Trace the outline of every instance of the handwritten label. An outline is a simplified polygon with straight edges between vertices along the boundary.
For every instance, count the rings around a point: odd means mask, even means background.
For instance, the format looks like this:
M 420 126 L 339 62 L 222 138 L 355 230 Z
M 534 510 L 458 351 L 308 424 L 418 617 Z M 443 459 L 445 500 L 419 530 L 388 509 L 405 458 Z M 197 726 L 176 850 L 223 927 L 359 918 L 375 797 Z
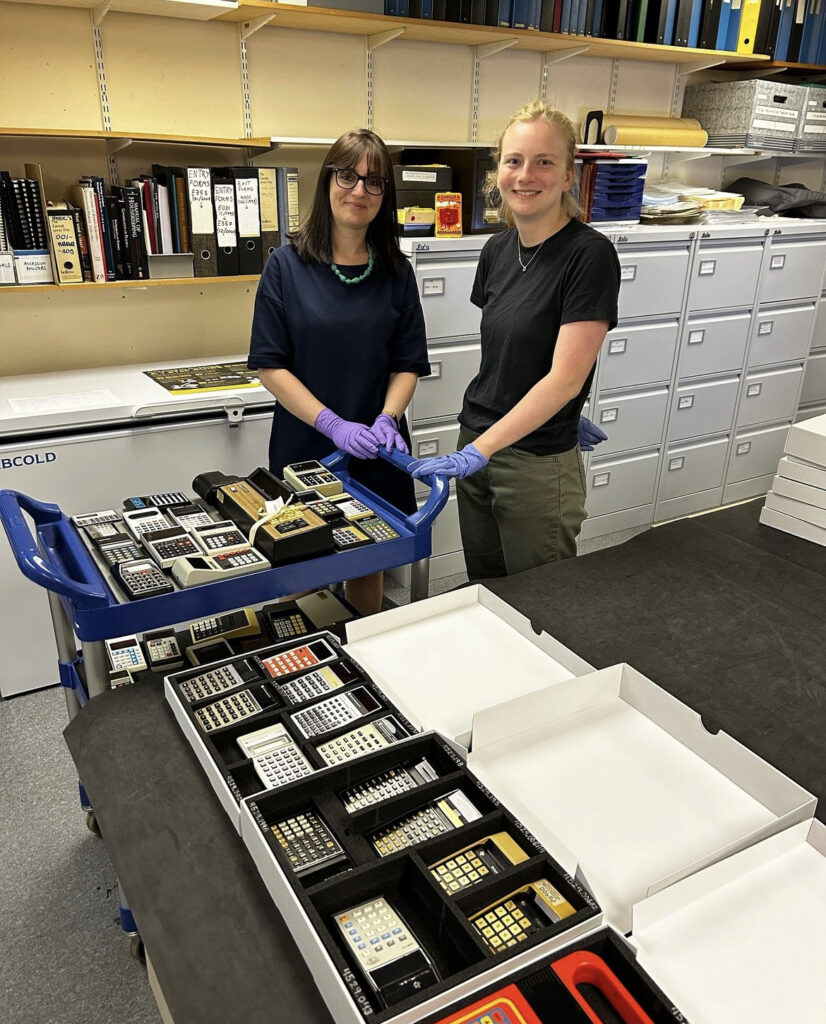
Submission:
M 218 246 L 222 248 L 233 248 L 237 245 L 236 228 L 236 218 L 234 196 L 234 189 L 232 184 L 215 184 L 214 189 L 215 216 L 216 222 L 216 238 Z
M 187 182 L 190 212 L 191 234 L 211 234 L 214 230 L 214 223 L 211 190 L 211 174 L 209 168 L 198 168 L 192 167 L 187 169 Z

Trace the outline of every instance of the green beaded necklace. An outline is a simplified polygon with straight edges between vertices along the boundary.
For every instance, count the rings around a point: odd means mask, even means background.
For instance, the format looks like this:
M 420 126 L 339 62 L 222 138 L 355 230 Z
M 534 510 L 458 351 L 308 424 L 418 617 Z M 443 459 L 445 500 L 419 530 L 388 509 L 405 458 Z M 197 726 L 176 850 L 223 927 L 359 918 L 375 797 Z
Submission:
M 330 268 L 334 275 L 345 285 L 354 285 L 360 283 L 370 275 L 374 266 L 374 252 L 371 246 L 367 245 L 368 260 L 367 267 L 363 273 L 355 277 L 350 278 L 342 274 L 338 266 L 334 263 L 330 263 Z

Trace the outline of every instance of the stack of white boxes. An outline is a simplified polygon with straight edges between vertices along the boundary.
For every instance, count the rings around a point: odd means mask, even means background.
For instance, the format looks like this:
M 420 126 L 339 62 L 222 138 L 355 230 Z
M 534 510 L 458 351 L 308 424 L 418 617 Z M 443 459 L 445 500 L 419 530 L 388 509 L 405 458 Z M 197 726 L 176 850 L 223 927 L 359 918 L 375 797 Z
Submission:
M 826 414 L 794 425 L 790 429 L 785 448 L 760 518 L 760 522 L 819 544 L 826 546 Z

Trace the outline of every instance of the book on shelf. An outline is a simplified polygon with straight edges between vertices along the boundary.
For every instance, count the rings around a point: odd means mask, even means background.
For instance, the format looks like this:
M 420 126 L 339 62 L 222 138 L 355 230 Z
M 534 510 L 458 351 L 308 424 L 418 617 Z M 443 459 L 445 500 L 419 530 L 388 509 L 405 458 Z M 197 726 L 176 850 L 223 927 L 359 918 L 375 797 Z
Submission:
M 299 179 L 297 167 L 276 167 L 278 217 L 281 233 L 282 244 L 286 244 L 288 237 L 298 231 L 300 224 L 299 191 Z
M 215 222 L 213 209 L 211 173 L 209 168 L 189 167 L 186 171 L 187 190 L 186 195 L 191 244 L 194 257 L 194 271 L 196 277 L 209 276 L 217 276 L 217 253 L 215 233 Z
M 214 169 L 212 173 L 212 190 L 215 218 L 215 230 L 218 276 L 232 276 L 239 274 L 237 222 L 235 200 L 235 184 L 232 176 L 219 173 L 222 169 Z
M 91 262 L 93 280 L 98 283 L 107 281 L 107 276 L 105 258 L 102 241 L 97 197 L 94 189 L 89 185 L 76 184 L 69 186 L 66 193 L 69 200 L 73 205 L 82 211 Z
M 75 220 L 70 209 L 62 209 L 48 208 L 47 212 L 48 226 L 54 252 L 57 284 L 83 283 L 84 279 L 80 253 L 80 245 L 75 226 Z
M 258 167 L 260 212 L 261 216 L 261 237 L 263 262 L 265 263 L 269 256 L 281 243 L 279 231 L 276 172 L 275 167 Z

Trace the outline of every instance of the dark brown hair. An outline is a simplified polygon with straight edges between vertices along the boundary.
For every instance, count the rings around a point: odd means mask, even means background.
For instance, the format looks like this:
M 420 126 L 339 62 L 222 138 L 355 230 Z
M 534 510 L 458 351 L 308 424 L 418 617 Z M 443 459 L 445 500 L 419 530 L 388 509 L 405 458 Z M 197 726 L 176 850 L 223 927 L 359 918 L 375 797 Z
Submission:
M 367 229 L 367 241 L 374 251 L 377 266 L 398 275 L 403 272 L 406 261 L 399 248 L 396 225 L 396 198 L 392 161 L 384 142 L 373 132 L 367 129 L 357 129 L 346 132 L 334 143 L 323 160 L 317 181 L 312 207 L 306 222 L 291 238 L 301 259 L 305 261 L 327 264 L 332 263 L 332 214 L 329 196 L 330 166 L 354 170 L 365 156 L 368 173 L 378 175 L 387 180 L 381 206 Z

